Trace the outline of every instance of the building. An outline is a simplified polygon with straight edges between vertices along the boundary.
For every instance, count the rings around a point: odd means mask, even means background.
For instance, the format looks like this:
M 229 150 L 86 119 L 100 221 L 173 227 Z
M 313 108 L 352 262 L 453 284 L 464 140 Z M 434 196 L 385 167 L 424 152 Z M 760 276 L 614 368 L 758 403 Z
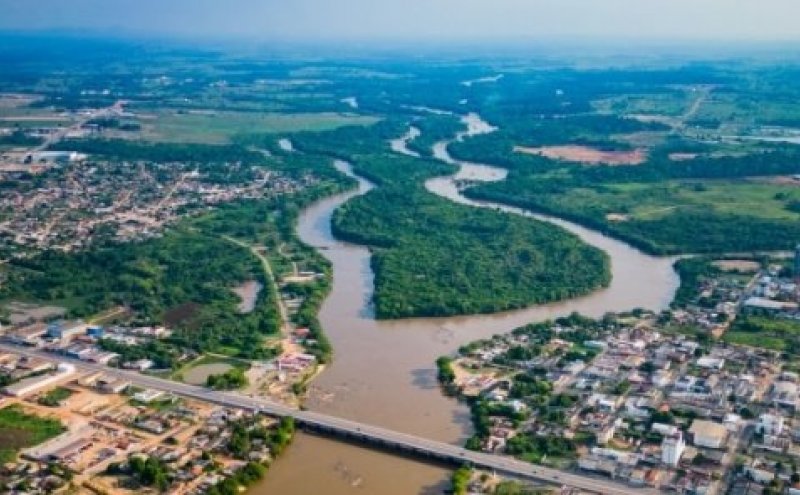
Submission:
M 5 335 L 4 339 L 9 342 L 18 345 L 35 346 L 47 332 L 48 326 L 43 323 L 35 323 L 33 324 L 18 328 L 11 331 Z
M 799 243 L 796 247 L 795 251 L 794 264 L 794 268 L 793 272 L 795 279 L 796 279 L 800 281 L 800 245 Z
M 784 426 L 784 417 L 776 414 L 764 413 L 759 417 L 759 421 L 755 430 L 765 435 L 779 436 L 783 432 Z
M 774 406 L 791 411 L 796 411 L 798 400 L 798 385 L 794 382 L 782 379 L 773 384 L 770 396 Z
M 30 154 L 30 160 L 35 163 L 60 163 L 80 161 L 86 157 L 85 155 L 72 151 L 41 151 Z
M 104 334 L 105 333 L 103 328 L 98 326 L 91 326 L 87 328 L 87 335 L 94 338 L 99 339 L 103 338 Z
M 51 338 L 60 340 L 69 339 L 82 334 L 85 334 L 88 327 L 86 323 L 79 321 L 73 322 L 57 322 L 53 323 L 47 327 L 47 336 Z
M 727 440 L 728 434 L 728 430 L 723 424 L 705 420 L 694 420 L 688 433 L 692 434 L 693 442 L 695 446 L 711 448 L 722 448 Z
M 123 392 L 130 386 L 130 382 L 126 381 L 122 379 L 108 378 L 98 378 L 95 383 L 96 388 L 104 393 L 114 394 L 118 394 Z
M 166 394 L 162 391 L 150 389 L 146 389 L 133 395 L 133 399 L 144 404 L 148 404 L 158 399 L 162 398 Z
M 682 433 L 679 431 L 672 435 L 664 437 L 661 448 L 662 448 L 662 462 L 670 466 L 674 467 L 678 465 L 685 450 L 686 446 Z
M 772 311 L 776 312 L 794 310 L 798 309 L 798 303 L 776 301 L 771 299 L 753 296 L 747 299 L 744 303 L 745 308 L 768 311 Z
M 22 397 L 42 390 L 51 386 L 65 378 L 75 373 L 75 367 L 67 363 L 59 363 L 56 374 L 41 375 L 28 378 L 22 380 L 5 388 L 5 393 L 14 397 Z

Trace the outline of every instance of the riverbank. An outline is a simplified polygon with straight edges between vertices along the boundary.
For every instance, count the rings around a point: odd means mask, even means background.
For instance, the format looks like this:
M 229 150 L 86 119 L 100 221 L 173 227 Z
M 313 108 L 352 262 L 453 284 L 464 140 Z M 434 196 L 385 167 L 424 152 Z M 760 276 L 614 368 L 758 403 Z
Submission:
M 584 241 L 608 253 L 611 260 L 612 279 L 609 287 L 579 298 L 498 314 L 460 317 L 383 321 L 375 321 L 371 305 L 374 277 L 367 248 L 336 240 L 331 231 L 332 212 L 356 195 L 364 194 L 373 187 L 366 180 L 358 178 L 360 189 L 321 200 L 301 212 L 297 226 L 298 235 L 307 245 L 315 247 L 331 263 L 334 283 L 330 294 L 321 305 L 319 318 L 336 352 L 336 360 L 310 385 L 306 408 L 453 443 L 463 443 L 472 433 L 469 409 L 463 404 L 443 396 L 438 385 L 435 360 L 472 341 L 489 337 L 529 323 L 569 315 L 572 311 L 598 318 L 609 311 L 623 312 L 638 307 L 658 310 L 667 308 L 679 283 L 670 259 L 649 256 L 621 242 L 585 228 L 555 218 L 539 216 L 576 234 Z M 447 470 L 364 450 L 350 445 L 300 434 L 297 441 L 299 455 L 292 456 L 292 448 L 285 458 L 275 464 L 266 480 L 251 492 L 257 495 L 279 492 L 288 495 L 303 495 L 314 492 L 343 495 L 352 493 L 353 487 L 346 483 L 334 482 L 343 460 L 358 458 L 358 475 L 373 492 L 394 495 L 413 493 L 441 493 L 449 477 Z M 447 194 L 448 199 L 516 214 L 530 213 L 502 205 L 475 202 L 462 196 L 453 178 L 438 179 L 436 190 Z M 494 178 L 502 169 L 482 168 Z M 402 482 L 385 473 L 404 472 Z M 337 168 L 346 173 L 353 170 L 340 164 Z M 309 461 L 317 468 L 308 470 Z M 467 167 L 469 175 L 477 171 Z

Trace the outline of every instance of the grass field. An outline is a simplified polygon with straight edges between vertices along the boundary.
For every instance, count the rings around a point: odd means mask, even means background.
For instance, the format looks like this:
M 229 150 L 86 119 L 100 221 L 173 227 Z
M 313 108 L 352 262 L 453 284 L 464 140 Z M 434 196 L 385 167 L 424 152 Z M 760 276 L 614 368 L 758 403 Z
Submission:
M 529 193 L 519 185 L 512 194 L 524 198 L 523 206 L 529 205 L 547 212 L 562 216 L 614 235 L 647 251 L 660 254 L 715 252 L 732 252 L 756 250 L 789 250 L 800 237 L 800 183 L 777 183 L 762 179 L 694 180 L 676 180 L 657 183 L 611 183 L 567 189 Z M 507 200 L 504 191 L 495 197 L 491 191 L 493 187 L 499 189 L 506 186 L 486 186 L 489 199 Z
M 550 201 L 571 209 L 595 213 L 602 218 L 611 213 L 625 215 L 629 221 L 648 221 L 663 218 L 679 210 L 694 210 L 711 211 L 722 214 L 741 214 L 754 217 L 791 221 L 800 220 L 800 214 L 786 208 L 793 202 L 800 201 L 800 187 L 793 185 L 772 184 L 753 181 L 676 181 L 654 184 L 639 183 L 621 184 L 612 184 L 600 189 L 578 188 L 562 194 L 549 196 Z
M 594 108 L 601 112 L 605 112 L 629 115 L 629 114 L 658 115 L 676 117 L 684 113 L 691 103 L 693 96 L 690 92 L 676 91 L 672 92 L 645 94 L 632 94 L 604 99 L 593 102 Z
M 779 351 L 786 351 L 795 354 L 800 350 L 800 322 L 789 320 L 776 320 L 771 318 L 751 316 L 738 319 L 730 330 L 724 335 L 723 340 L 730 343 L 764 348 Z
M 52 419 L 48 419 L 28 414 L 17 404 L 0 409 L 0 464 L 13 461 L 21 449 L 37 445 L 60 434 L 65 430 L 59 421 Z
M 231 137 L 238 134 L 255 133 L 275 134 L 302 131 L 323 131 L 349 125 L 371 125 L 379 120 L 372 117 L 333 113 L 299 113 L 295 114 L 238 112 L 204 112 L 182 113 L 164 111 L 157 113 L 152 120 L 141 119 L 143 130 L 141 134 L 131 134 L 148 140 L 168 142 L 223 144 L 230 142 Z
M 173 374 L 173 378 L 188 383 L 201 385 L 205 383 L 208 375 L 215 374 L 220 374 L 234 368 L 245 370 L 249 369 L 249 363 L 243 360 L 215 355 L 204 355 L 182 367 Z
M 50 407 L 58 407 L 63 402 L 73 395 L 72 391 L 63 387 L 56 387 L 39 398 L 38 403 Z

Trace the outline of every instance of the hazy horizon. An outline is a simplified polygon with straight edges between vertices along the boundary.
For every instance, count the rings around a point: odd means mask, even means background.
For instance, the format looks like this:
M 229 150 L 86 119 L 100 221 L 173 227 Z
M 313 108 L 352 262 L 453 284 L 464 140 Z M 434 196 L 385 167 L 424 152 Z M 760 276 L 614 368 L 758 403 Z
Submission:
M 407 0 L 400 2 L 389 0 L 351 0 L 336 2 L 329 0 L 230 0 L 223 3 L 213 0 L 171 0 L 167 2 L 152 0 L 38 0 L 31 2 L 0 0 L 0 30 L 20 31 L 63 30 L 71 31 L 204 39 L 312 41 L 477 42 L 498 42 L 519 39 L 598 39 L 617 40 L 634 39 L 650 42 L 683 42 L 714 41 L 737 42 L 800 41 L 796 18 L 800 18 L 800 2 L 792 0 L 556 0 Z

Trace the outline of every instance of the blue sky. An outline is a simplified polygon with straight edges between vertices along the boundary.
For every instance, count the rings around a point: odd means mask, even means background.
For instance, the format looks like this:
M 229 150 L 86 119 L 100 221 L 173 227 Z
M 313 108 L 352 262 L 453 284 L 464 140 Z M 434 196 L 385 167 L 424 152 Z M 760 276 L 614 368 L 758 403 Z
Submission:
M 0 0 L 0 29 L 65 29 L 136 33 L 187 37 L 271 39 L 396 40 L 419 41 L 464 40 L 505 40 L 523 38 L 630 38 L 666 41 L 723 40 L 747 41 L 800 40 L 800 0 Z

